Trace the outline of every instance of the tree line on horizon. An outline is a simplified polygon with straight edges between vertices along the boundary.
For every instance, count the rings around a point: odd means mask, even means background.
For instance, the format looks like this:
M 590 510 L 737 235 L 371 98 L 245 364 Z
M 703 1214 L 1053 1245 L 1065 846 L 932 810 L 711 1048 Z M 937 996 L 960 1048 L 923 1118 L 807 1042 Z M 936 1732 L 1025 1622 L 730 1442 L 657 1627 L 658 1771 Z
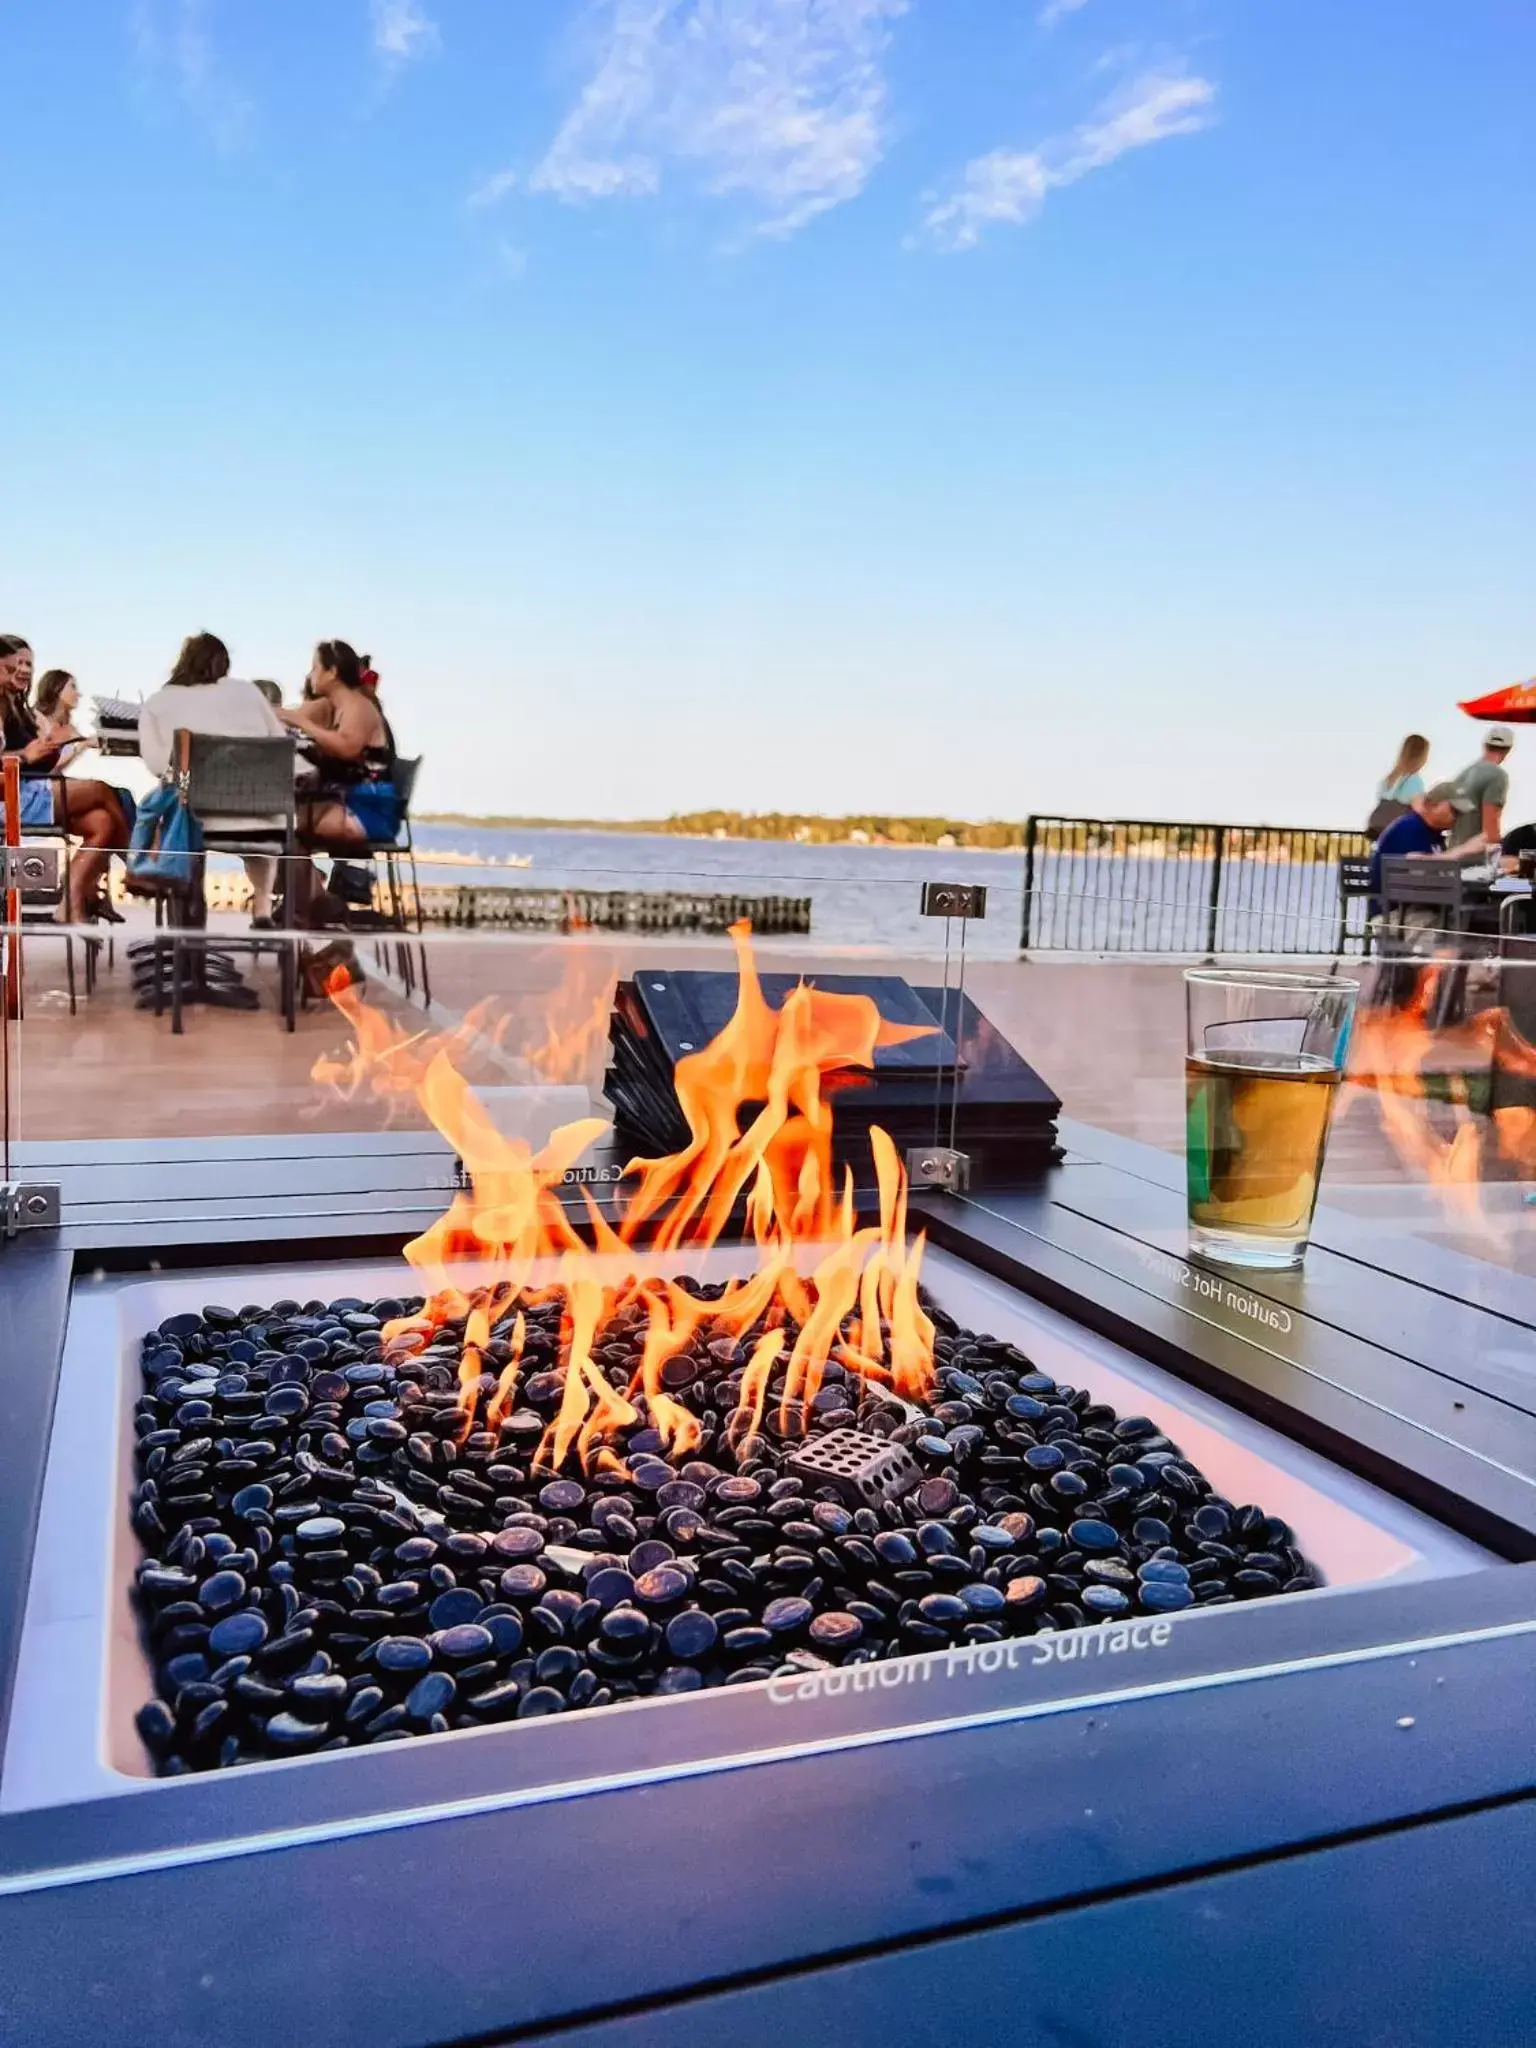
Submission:
M 1025 828 L 1022 821 L 969 821 L 941 817 L 856 814 L 836 817 L 802 813 L 745 813 L 732 810 L 714 809 L 674 814 L 663 820 L 608 820 L 445 813 L 422 814 L 422 822 L 460 824 L 496 828 L 584 829 L 697 837 L 723 835 L 731 839 L 826 844 L 845 843 L 859 835 L 870 844 L 955 847 L 989 850 L 1014 850 L 1023 848 Z

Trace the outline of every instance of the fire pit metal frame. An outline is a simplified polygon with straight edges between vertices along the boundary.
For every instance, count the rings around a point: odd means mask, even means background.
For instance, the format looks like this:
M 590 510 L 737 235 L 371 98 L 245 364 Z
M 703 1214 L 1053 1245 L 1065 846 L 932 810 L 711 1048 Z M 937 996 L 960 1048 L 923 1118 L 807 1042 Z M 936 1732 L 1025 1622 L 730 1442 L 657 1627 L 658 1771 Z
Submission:
M 1160 1642 L 1090 1675 L 1049 1647 L 1021 1696 L 1017 1675 L 972 1671 L 938 1682 L 964 1694 L 933 1723 L 887 1729 L 874 1699 L 710 1695 L 719 1740 L 691 1758 L 668 1735 L 674 1703 L 148 1787 L 131 1797 L 0 1817 L 0 1964 L 20 2038 L 64 2040 L 89 1992 L 24 1965 L 28 1955 L 114 1954 L 112 1996 L 91 2007 L 91 2039 L 103 2045 L 323 2037 L 336 2044 L 444 2041 L 526 2030 L 667 1995 L 711 1977 L 763 1972 L 1165 1882 L 1182 1872 L 1507 1799 L 1532 1788 L 1531 1731 L 1510 1704 L 1529 1699 L 1536 1644 L 1536 1569 L 1514 1565 L 1459 1578 L 1175 1619 Z M 1423 1455 L 1418 1501 L 1512 1557 L 1536 1555 L 1536 1517 L 1518 1503 L 1536 1481 L 1508 1427 L 1536 1411 L 1462 1380 L 1459 1437 L 1433 1429 L 1450 1380 L 1294 1300 L 1289 1357 L 1230 1300 L 1191 1300 L 1176 1271 L 1150 1263 L 1169 1191 L 1119 1165 L 1061 1168 L 1044 1187 L 1001 1196 L 915 1200 L 914 1213 L 954 1253 L 1398 1490 Z M 0 1498 L 0 1704 L 9 1700 L 73 1267 L 160 1259 L 189 1265 L 310 1252 L 314 1214 L 188 1217 L 170 1157 L 138 1189 L 131 1229 L 104 1214 L 0 1252 L 12 1336 L 0 1361 L 8 1424 Z M 394 1252 L 452 1167 L 422 1146 L 414 1189 L 395 1152 L 374 1184 L 327 1202 L 327 1256 Z M 572 1940 L 596 1869 L 630 1873 L 637 1911 Z M 134 1936 L 152 1918 L 195 1910 L 199 1942 L 181 1970 Z M 512 1969 L 476 1913 L 448 1904 L 469 1887 L 521 1932 Z M 1410 1282 L 1362 1271 L 1358 1323 Z M 199 1981 L 246 1987 L 214 2020 Z M 1502 1465 L 1478 1438 L 1493 1419 L 1507 1425 Z M 286 1154 L 315 1168 L 328 1149 L 319 1139 Z M 1396 1371 L 1390 1404 L 1371 1391 L 1386 1363 Z M 1083 1824 L 1085 1804 L 1114 1817 L 1108 1834 Z M 922 1806 L 921 1851 L 912 1848 L 911 1801 Z M 662 1943 L 655 1930 L 683 1921 L 695 1931 Z

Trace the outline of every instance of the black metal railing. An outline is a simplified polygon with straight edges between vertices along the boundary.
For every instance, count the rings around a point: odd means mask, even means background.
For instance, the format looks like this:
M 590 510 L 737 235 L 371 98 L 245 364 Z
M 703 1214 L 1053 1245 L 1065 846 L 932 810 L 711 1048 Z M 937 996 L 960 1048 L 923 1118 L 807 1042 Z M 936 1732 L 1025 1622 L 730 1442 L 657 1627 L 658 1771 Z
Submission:
M 1364 832 L 1165 821 L 1030 817 L 1026 824 L 1022 946 L 1024 951 L 1304 954 L 1313 956 L 1366 950 L 1366 904 L 1353 863 L 1370 854 Z

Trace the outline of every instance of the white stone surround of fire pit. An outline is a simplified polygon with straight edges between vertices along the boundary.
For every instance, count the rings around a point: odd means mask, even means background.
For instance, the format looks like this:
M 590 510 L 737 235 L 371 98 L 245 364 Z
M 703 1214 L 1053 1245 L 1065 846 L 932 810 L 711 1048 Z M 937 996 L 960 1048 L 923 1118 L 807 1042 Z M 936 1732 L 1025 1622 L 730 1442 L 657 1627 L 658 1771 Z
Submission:
M 422 1291 L 421 1277 L 395 1261 L 362 1264 L 268 1267 L 80 1282 L 73 1295 L 0 1793 L 0 1810 L 20 1810 L 130 1792 L 155 1783 L 133 1721 L 154 1685 L 129 1593 L 142 1548 L 129 1520 L 135 1402 L 141 1390 L 140 1340 L 165 1318 L 217 1298 L 252 1301 Z M 1311 1600 L 1367 1584 L 1472 1571 L 1491 1561 L 1487 1553 L 1367 1483 L 946 1254 L 929 1248 L 923 1278 L 937 1300 L 966 1327 L 1016 1341 L 1051 1376 L 1092 1390 L 1095 1399 L 1151 1416 L 1228 1498 L 1258 1501 L 1293 1524 L 1300 1544 L 1328 1582 L 1321 1592 L 1286 1597 Z M 745 1269 L 751 1254 L 722 1246 L 703 1257 L 679 1254 L 661 1261 L 661 1269 L 720 1280 Z M 457 1731 L 425 1740 L 453 1741 L 476 1731 Z M 287 1770 L 289 1761 L 243 1767 Z

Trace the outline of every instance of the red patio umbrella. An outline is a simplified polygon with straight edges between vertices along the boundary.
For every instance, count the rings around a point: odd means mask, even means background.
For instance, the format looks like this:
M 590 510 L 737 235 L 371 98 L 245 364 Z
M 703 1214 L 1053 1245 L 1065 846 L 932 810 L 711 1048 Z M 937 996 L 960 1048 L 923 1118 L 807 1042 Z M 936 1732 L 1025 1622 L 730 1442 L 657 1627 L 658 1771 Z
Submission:
M 1525 682 L 1505 687 L 1480 698 L 1460 703 L 1459 708 L 1474 718 L 1512 723 L 1523 722 L 1536 723 L 1536 677 Z

